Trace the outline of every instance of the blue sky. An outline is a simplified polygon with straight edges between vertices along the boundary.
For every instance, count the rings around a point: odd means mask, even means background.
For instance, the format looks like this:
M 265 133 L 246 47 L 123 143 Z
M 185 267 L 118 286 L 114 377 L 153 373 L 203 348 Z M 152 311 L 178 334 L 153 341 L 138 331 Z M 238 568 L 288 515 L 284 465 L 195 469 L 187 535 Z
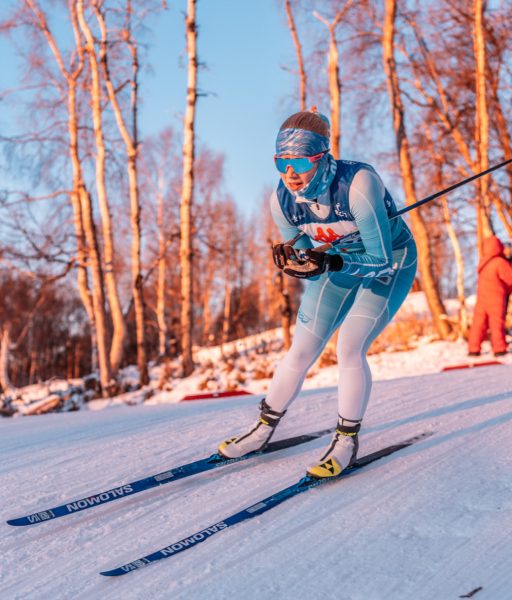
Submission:
M 226 154 L 226 187 L 241 208 L 250 213 L 261 206 L 262 192 L 277 183 L 277 175 L 273 161 L 275 136 L 279 127 L 286 117 L 299 109 L 296 55 L 283 6 L 283 0 L 199 0 L 196 16 L 199 25 L 198 56 L 208 67 L 199 73 L 199 88 L 211 95 L 198 99 L 197 114 L 197 137 L 211 148 Z M 155 133 L 168 123 L 180 128 L 185 106 L 186 72 L 184 17 L 186 1 L 171 2 L 171 11 L 151 23 L 152 38 L 149 42 L 148 58 L 152 66 L 152 73 L 144 76 L 144 104 L 141 114 L 142 130 L 147 133 Z M 342 157 L 370 162 L 380 170 L 379 153 L 395 148 L 387 96 L 384 90 L 385 122 L 380 119 L 370 123 L 364 134 L 354 133 L 354 124 L 345 105 L 342 109 Z M 306 31 L 297 15 L 297 25 L 303 46 L 307 46 L 307 36 L 315 27 L 327 31 L 311 16 Z M 402 191 L 398 180 L 388 173 L 384 180 L 400 202 Z M 328 101 L 308 96 L 308 105 L 316 104 L 321 111 L 329 115 Z M 322 2 L 316 9 L 321 12 Z M 384 137 L 389 144 L 383 144 Z
M 294 77 L 279 66 L 285 64 L 294 66 L 294 52 L 283 11 L 279 10 L 275 0 L 241 1 L 218 0 L 214 1 L 198 1 L 197 16 L 199 26 L 198 49 L 199 59 L 207 64 L 199 74 L 199 88 L 210 95 L 200 98 L 197 107 L 197 133 L 199 140 L 205 142 L 209 147 L 226 155 L 226 187 L 242 208 L 251 211 L 251 207 L 258 205 L 264 188 L 275 183 L 276 173 L 273 163 L 274 141 L 277 129 L 289 113 L 299 109 L 292 99 L 297 85 Z M 176 8 L 175 2 L 167 15 L 152 26 L 153 36 L 148 55 L 154 71 L 144 76 L 144 103 L 141 115 L 141 128 L 146 133 L 154 133 L 169 123 L 180 128 L 185 105 L 186 73 L 185 35 L 182 10 L 186 3 L 180 2 Z
M 282 68 L 296 70 L 296 58 L 282 3 L 275 0 L 200 0 L 197 4 L 197 20 L 199 27 L 198 50 L 199 59 L 207 65 L 199 74 L 199 88 L 209 95 L 200 98 L 197 107 L 197 140 L 226 155 L 225 187 L 245 213 L 251 214 L 260 207 L 263 191 L 277 182 L 277 175 L 273 164 L 274 142 L 278 127 L 288 115 L 299 109 L 297 76 Z M 181 130 L 186 91 L 186 62 L 184 20 L 186 0 L 169 1 L 170 9 L 147 22 L 145 68 L 141 83 L 140 127 L 142 136 L 154 134 L 168 126 Z M 0 85 L 1 89 L 20 85 L 15 50 L 0 37 L 0 52 L 3 58 Z M 372 162 L 377 154 L 376 146 L 372 147 L 371 156 L 366 154 L 368 147 L 361 141 L 360 145 L 350 145 L 350 158 Z M 13 132 L 16 128 L 7 103 L 0 103 L 0 130 Z M 309 98 L 310 104 L 317 104 L 320 110 L 328 114 L 329 108 L 316 98 Z M 2 5 L 0 15 L 5 15 L 7 7 L 15 0 L 11 0 Z M 58 28 L 59 24 L 53 13 L 51 22 Z M 376 131 L 382 130 L 382 123 L 374 124 Z M 305 37 L 306 32 L 299 29 L 299 34 Z

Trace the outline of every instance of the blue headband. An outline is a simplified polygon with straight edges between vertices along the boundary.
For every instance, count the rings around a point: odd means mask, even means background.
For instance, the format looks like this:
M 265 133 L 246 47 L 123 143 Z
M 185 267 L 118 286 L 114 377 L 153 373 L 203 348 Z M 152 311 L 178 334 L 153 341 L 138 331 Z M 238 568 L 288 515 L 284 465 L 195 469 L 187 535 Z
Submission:
M 276 155 L 313 156 L 329 150 L 329 138 L 319 134 L 308 130 L 295 128 L 287 128 L 279 131 L 276 141 Z

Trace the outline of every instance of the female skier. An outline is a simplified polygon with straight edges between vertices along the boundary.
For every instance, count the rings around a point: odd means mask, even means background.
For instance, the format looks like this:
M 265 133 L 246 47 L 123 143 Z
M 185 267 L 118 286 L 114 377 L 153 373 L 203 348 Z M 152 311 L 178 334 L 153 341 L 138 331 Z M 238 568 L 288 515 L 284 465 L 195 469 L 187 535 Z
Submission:
M 266 398 L 260 404 L 261 413 L 258 421 L 244 433 L 220 444 L 219 452 L 226 457 L 232 458 L 263 449 L 270 439 L 288 407 L 299 393 L 308 370 L 319 356 L 334 331 L 340 326 L 337 348 L 339 371 L 338 402 L 338 425 L 332 441 L 317 464 L 308 469 L 308 475 L 319 478 L 337 476 L 355 460 L 358 449 L 358 435 L 368 402 L 372 383 L 366 354 L 372 342 L 392 319 L 411 288 L 416 271 L 417 254 L 414 240 L 402 217 L 392 218 L 396 211 L 394 202 L 375 170 L 368 164 L 344 160 L 336 161 L 329 152 L 330 127 L 328 119 L 313 109 L 291 115 L 281 126 L 276 141 L 275 165 L 282 178 L 270 200 L 272 216 L 286 242 L 274 245 L 273 256 L 276 266 L 289 275 L 307 280 L 298 315 L 292 346 L 276 369 Z M 335 243 L 328 251 L 315 250 L 314 243 Z

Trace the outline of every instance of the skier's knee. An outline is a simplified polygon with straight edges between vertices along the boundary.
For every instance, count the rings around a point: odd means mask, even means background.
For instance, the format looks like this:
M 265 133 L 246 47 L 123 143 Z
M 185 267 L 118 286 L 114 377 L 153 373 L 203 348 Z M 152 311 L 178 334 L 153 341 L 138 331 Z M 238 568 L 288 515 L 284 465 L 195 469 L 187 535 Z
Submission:
M 348 338 L 340 339 L 337 348 L 337 353 L 338 363 L 340 367 L 350 368 L 360 366 L 364 360 L 365 354 L 363 341 L 358 339 L 352 339 Z
M 307 369 L 314 361 L 321 349 L 321 347 L 313 344 L 292 344 L 292 345 L 286 356 L 285 360 L 288 367 L 294 370 L 300 370 Z

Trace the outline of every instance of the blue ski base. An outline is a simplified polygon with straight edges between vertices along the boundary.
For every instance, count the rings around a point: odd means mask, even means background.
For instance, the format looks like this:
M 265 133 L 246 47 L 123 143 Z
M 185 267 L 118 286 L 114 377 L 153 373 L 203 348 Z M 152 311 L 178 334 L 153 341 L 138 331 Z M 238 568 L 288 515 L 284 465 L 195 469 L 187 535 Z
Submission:
M 176 555 L 207 540 L 217 533 L 223 531 L 232 526 L 262 514 L 289 499 L 315 487 L 329 483 L 333 483 L 347 477 L 371 463 L 394 453 L 430 436 L 432 432 L 426 432 L 394 445 L 389 446 L 360 458 L 350 467 L 344 470 L 339 476 L 332 478 L 317 479 L 310 476 L 305 476 L 297 482 L 254 504 L 188 537 L 173 543 L 163 548 L 117 568 L 99 573 L 104 576 L 120 576 L 149 565 L 153 563 Z

